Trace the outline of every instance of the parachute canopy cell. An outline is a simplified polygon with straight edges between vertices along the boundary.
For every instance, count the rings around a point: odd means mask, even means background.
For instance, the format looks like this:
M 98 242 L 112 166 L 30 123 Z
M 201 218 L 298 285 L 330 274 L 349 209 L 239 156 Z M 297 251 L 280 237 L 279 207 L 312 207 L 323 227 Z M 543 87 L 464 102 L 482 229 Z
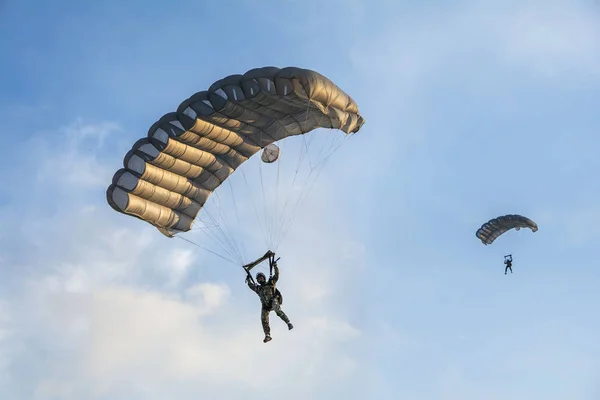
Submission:
M 181 103 L 176 112 L 166 114 L 150 127 L 146 138 L 138 140 L 124 158 L 124 167 L 114 174 L 112 183 L 107 190 L 107 201 L 114 210 L 143 220 L 155 226 L 160 232 L 169 237 L 190 230 L 193 222 L 213 191 L 218 187 L 243 163 L 260 150 L 284 138 L 304 134 L 318 128 L 338 129 L 348 134 L 358 132 L 364 122 L 353 99 L 327 78 L 314 71 L 293 67 L 281 68 L 265 67 L 251 70 L 242 75 L 232 75 L 213 83 L 208 90 L 200 91 Z
M 492 219 L 484 224 L 477 230 L 476 235 L 481 241 L 483 244 L 487 245 L 491 244 L 500 236 L 509 230 L 514 228 L 516 230 L 523 228 L 530 228 L 534 233 L 539 229 L 536 223 L 530 219 L 520 215 L 509 214 Z

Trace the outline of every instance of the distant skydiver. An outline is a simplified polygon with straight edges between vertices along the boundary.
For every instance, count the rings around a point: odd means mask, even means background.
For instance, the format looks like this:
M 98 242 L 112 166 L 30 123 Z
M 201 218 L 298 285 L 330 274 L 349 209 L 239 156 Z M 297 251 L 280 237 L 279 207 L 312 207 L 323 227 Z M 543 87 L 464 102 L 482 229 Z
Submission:
M 512 270 L 512 255 L 508 255 L 506 256 L 505 257 L 504 264 L 506 265 L 505 270 L 505 274 L 507 274 L 507 270 L 510 269 L 512 275 L 513 271 Z
M 261 321 L 265 337 L 263 341 L 265 344 L 272 339 L 270 335 L 269 315 L 271 311 L 275 311 L 276 315 L 280 317 L 287 325 L 289 330 L 294 328 L 286 314 L 282 311 L 281 306 L 283 299 L 281 294 L 275 286 L 279 278 L 279 270 L 277 263 L 274 259 L 274 252 L 268 251 L 265 255 L 254 262 L 243 267 L 248 275 L 246 279 L 247 286 L 259 296 L 262 305 L 261 312 Z M 265 275 L 261 272 L 256 274 L 257 284 L 253 282 L 249 270 L 268 258 L 269 260 L 270 268 L 274 270 L 274 274 L 267 280 Z

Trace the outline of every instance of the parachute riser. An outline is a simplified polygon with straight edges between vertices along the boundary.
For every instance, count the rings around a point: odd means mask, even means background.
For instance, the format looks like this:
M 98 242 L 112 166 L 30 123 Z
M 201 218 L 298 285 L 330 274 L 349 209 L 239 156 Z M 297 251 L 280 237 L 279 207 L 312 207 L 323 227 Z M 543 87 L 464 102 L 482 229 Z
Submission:
M 243 266 L 243 268 L 246 272 L 250 281 L 254 284 L 256 284 L 251 274 L 250 273 L 251 269 L 268 259 L 269 261 L 270 277 L 272 277 L 273 271 L 273 266 L 280 258 L 275 259 L 275 253 L 269 250 L 263 256 L 256 260 Z
M 273 268 L 274 264 L 276 264 L 281 257 L 279 257 L 276 259 L 274 259 L 274 253 L 273 255 L 269 260 L 270 278 L 272 277 L 273 273 Z
M 250 275 L 250 271 L 244 268 L 247 274 L 247 280 L 248 280 L 254 285 L 256 285 L 256 283 L 253 278 L 251 274 Z

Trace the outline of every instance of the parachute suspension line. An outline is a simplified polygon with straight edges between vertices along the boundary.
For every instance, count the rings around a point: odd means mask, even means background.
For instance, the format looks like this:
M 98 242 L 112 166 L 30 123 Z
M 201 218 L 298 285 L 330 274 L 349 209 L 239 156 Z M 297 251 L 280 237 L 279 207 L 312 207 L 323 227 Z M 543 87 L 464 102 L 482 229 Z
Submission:
M 271 222 L 269 228 L 269 236 L 270 234 L 269 243 L 269 249 L 278 250 L 275 248 L 275 244 L 278 240 L 277 234 L 280 229 L 282 218 L 279 218 L 279 211 L 280 207 L 279 203 L 280 197 L 280 186 L 281 164 L 282 160 L 280 159 L 277 163 L 277 167 L 275 183 L 275 197 L 273 211 L 271 214 Z M 288 143 L 287 139 L 279 142 L 280 150 L 283 154 L 287 154 L 286 153 L 285 149 L 289 146 L 285 143 Z M 289 197 L 289 190 L 288 195 Z
M 270 231 L 268 228 L 269 225 L 268 220 L 267 211 L 268 207 L 266 201 L 265 188 L 264 183 L 262 166 L 262 162 L 258 162 L 258 167 L 260 179 L 263 210 L 264 221 L 266 229 L 265 241 L 267 242 L 267 248 L 271 249 L 271 238 Z M 262 138 L 262 132 L 261 135 Z
M 287 208 L 292 196 L 291 195 L 294 191 L 294 186 L 298 177 L 298 174 L 308 152 L 309 148 L 308 146 L 304 146 L 306 143 L 305 138 L 305 134 L 303 134 L 303 142 L 300 148 L 300 152 L 296 166 L 293 180 L 292 181 L 291 187 L 286 198 L 285 202 L 281 211 L 281 215 L 276 215 L 275 218 L 278 222 L 277 226 L 273 228 L 275 238 L 274 241 L 273 250 L 276 251 L 278 247 L 275 243 L 281 243 L 281 232 L 283 232 L 284 224 Z M 307 183 L 306 181 L 302 186 L 301 193 Z M 306 178 L 309 179 L 310 175 Z
M 305 157 L 307 158 L 309 166 L 312 170 L 312 164 L 309 151 L 311 145 L 314 140 L 315 136 L 314 131 L 311 133 L 307 144 L 306 135 L 303 135 L 303 142 L 306 148 Z
M 321 163 L 325 163 L 344 143 L 339 144 L 338 146 L 334 148 L 334 145 L 339 141 L 344 142 L 344 141 L 349 139 L 351 137 L 346 135 L 342 136 L 338 135 L 332 142 L 329 147 L 328 151 L 332 151 L 326 155 Z M 324 147 L 321 147 L 321 148 L 317 157 L 317 159 L 319 158 L 323 151 Z M 318 167 L 319 163 L 320 162 L 317 162 L 316 167 Z
M 332 153 L 327 156 L 325 160 L 317 165 L 310 173 L 312 175 L 313 171 L 317 169 L 317 173 L 314 175 L 314 179 L 308 184 L 305 187 L 306 190 L 303 190 L 298 200 L 295 205 L 292 213 L 287 225 L 282 233 L 281 238 L 281 243 L 285 238 L 297 216 L 296 212 L 299 206 L 302 202 L 308 195 L 314 187 L 327 162 L 335 152 L 335 149 Z M 336 148 L 338 150 L 341 145 Z
M 265 240 L 265 248 L 269 248 L 268 243 L 266 240 L 266 233 L 265 228 L 262 224 L 262 222 L 259 216 L 258 210 L 252 194 L 253 193 L 251 189 L 244 171 L 241 167 L 240 171 L 243 177 L 250 197 L 252 201 L 253 206 L 255 213 L 256 216 L 262 232 L 263 240 Z
M 272 215 L 270 229 L 269 231 L 271 235 L 271 239 L 270 241 L 273 245 L 276 241 L 276 235 L 274 238 L 273 232 L 275 232 L 275 225 L 277 220 L 278 212 L 279 195 L 280 189 L 279 183 L 280 181 L 280 162 L 277 162 L 277 166 L 276 185 L 275 184 L 276 190 L 275 197 L 274 212 Z M 275 251 L 277 250 L 273 246 L 273 250 Z M 282 148 L 285 146 L 281 146 Z
M 222 241 L 223 240 L 217 240 L 221 238 L 215 238 L 215 236 L 206 231 L 201 227 L 197 228 L 195 228 L 195 230 L 199 230 L 202 232 L 220 247 L 223 252 L 229 254 L 229 251 Z M 177 237 L 184 239 L 182 237 L 178 236 Z M 204 222 L 200 220 L 203 224 L 204 224 Z
M 268 213 L 268 206 L 266 196 L 265 180 L 262 163 L 258 162 L 263 208 L 262 217 L 258 211 L 252 195 L 252 201 L 256 216 L 260 225 L 266 247 L 275 250 L 275 244 L 283 241 L 283 237 L 291 225 L 291 221 L 295 220 L 294 215 L 286 216 L 285 210 L 290 199 L 288 195 L 280 218 L 278 218 L 279 210 L 280 177 L 281 167 L 278 161 L 277 166 L 275 203 L 269 218 Z M 228 258 L 207 249 L 207 250 L 230 262 L 232 258 L 238 260 L 243 264 L 245 257 L 244 246 L 239 244 L 231 234 L 231 229 L 223 214 L 219 195 L 216 190 L 212 195 L 216 210 L 216 216 L 208 210 L 203 210 L 216 229 L 212 235 L 204 229 L 200 230 L 211 238 L 230 257 Z M 308 187 L 312 187 L 310 180 L 315 168 L 313 164 L 309 153 L 315 138 L 314 132 L 306 132 L 311 134 L 307 141 L 306 134 L 302 134 L 302 142 L 294 175 L 293 184 L 297 181 L 300 169 L 306 160 L 309 165 L 310 171 L 305 183 L 301 187 L 300 194 L 293 208 L 294 213 L 303 199 Z M 241 223 L 236 200 L 231 181 L 228 180 L 237 222 L 240 227 Z M 253 193 L 243 169 L 240 170 L 249 193 Z M 311 104 L 308 100 L 305 116 L 305 124 L 308 119 Z M 263 133 L 260 132 L 260 143 L 263 143 Z M 324 151 L 321 147 L 319 155 Z
M 212 239 L 220 244 L 221 247 L 230 257 L 237 258 L 235 250 L 232 245 L 231 242 L 217 221 L 216 221 L 211 212 L 204 208 L 204 214 L 212 221 L 213 225 L 217 232 L 211 235 L 210 233 L 203 230 L 201 231 L 203 232 Z M 220 232 L 220 236 L 216 234 Z
M 241 263 L 243 263 L 243 259 L 236 242 L 231 239 L 231 235 L 227 233 L 228 229 L 227 222 L 223 215 L 221 204 L 221 200 L 217 191 L 214 191 L 210 199 L 217 209 L 217 214 L 222 218 L 220 218 L 226 230 L 223 229 L 217 219 L 209 210 L 205 205 L 203 208 L 203 213 L 209 218 L 212 223 L 212 225 L 215 229 L 212 234 L 202 229 L 200 230 L 204 233 L 212 240 L 217 243 L 224 252 Z M 195 218 L 200 221 L 207 226 L 206 222 L 199 218 Z
M 277 164 L 275 185 L 270 184 L 272 176 L 265 174 L 263 163 L 260 159 L 249 160 L 258 162 L 261 195 L 263 207 L 261 212 L 259 213 L 254 197 L 256 186 L 251 188 L 244 168 L 239 169 L 243 178 L 262 233 L 266 248 L 276 250 L 284 240 L 297 217 L 296 212 L 301 204 L 312 190 L 328 160 L 342 144 L 335 146 L 341 137 L 335 136 L 329 143 L 325 142 L 316 148 L 316 161 L 310 153 L 316 142 L 322 138 L 312 131 L 302 134 L 291 190 L 288 190 L 287 196 L 282 193 L 286 198 L 282 208 L 280 203 L 281 182 L 280 178 L 282 170 L 281 159 Z M 216 216 L 207 210 L 203 210 L 216 229 L 213 233 L 219 240 L 212 239 L 220 244 L 229 257 L 218 256 L 231 262 L 232 259 L 238 259 L 243 265 L 245 258 L 245 248 L 231 235 L 232 231 L 223 213 L 220 195 L 215 191 L 213 195 L 215 205 L 217 209 Z M 233 190 L 232 182 L 228 179 L 237 225 L 242 225 L 235 194 Z M 300 182 L 300 170 L 304 164 L 308 164 L 308 176 Z M 310 115 L 311 103 L 307 101 L 307 111 L 305 115 L 305 123 Z M 261 131 L 259 144 L 263 144 L 263 135 Z M 278 144 L 282 147 L 288 141 L 284 140 Z M 321 114 L 318 124 L 326 117 Z M 319 160 L 322 155 L 326 155 L 325 160 Z M 269 206 L 274 197 L 273 208 Z M 298 190 L 294 190 L 296 184 L 299 184 Z M 295 201 L 291 197 L 298 197 Z M 288 166 L 293 168 L 293 164 Z
M 294 187 L 298 174 L 303 163 L 305 158 L 309 151 L 309 144 L 306 143 L 306 133 L 302 133 L 302 143 L 298 157 L 296 167 L 290 189 L 287 196 L 281 212 L 281 218 L 277 213 L 275 217 L 279 223 L 273 230 L 277 232 L 276 237 L 276 242 L 281 242 L 280 235 L 283 230 L 283 221 L 285 216 L 285 212 L 288 204 L 290 200 L 290 193 L 293 193 Z M 306 103 L 305 118 L 304 124 L 306 127 L 306 123 L 308 119 L 311 103 L 308 99 Z M 272 248 L 277 251 L 278 245 Z M 314 138 L 314 135 L 311 137 Z
M 238 227 L 242 225 L 240 220 L 238 211 L 237 204 L 233 190 L 233 187 L 231 183 L 231 180 L 227 180 L 230 190 L 234 207 L 236 218 L 238 223 Z M 246 253 L 245 253 L 243 245 L 241 247 L 242 258 L 245 262 L 246 258 Z
M 298 161 L 296 164 L 296 170 L 294 173 L 294 177 L 292 180 L 292 188 L 296 182 L 296 178 L 298 177 L 298 171 L 300 171 L 300 167 L 301 167 L 304 160 L 304 154 L 301 150 L 299 155 L 298 153 Z M 308 113 L 310 110 L 310 100 L 306 100 L 306 108 L 304 120 L 304 124 L 306 125 L 306 121 L 308 121 Z M 288 196 L 285 203 L 283 207 L 285 211 L 285 208 L 289 200 L 289 196 Z M 302 133 L 302 137 L 304 141 L 303 143 L 306 144 L 305 137 L 306 133 Z M 306 148 L 306 153 L 308 153 L 308 148 Z M 319 121 L 320 123 L 320 118 Z
M 301 167 L 305 160 L 308 160 L 310 171 L 305 181 L 300 190 L 300 193 L 293 208 L 291 217 L 286 216 L 287 207 L 290 200 L 290 195 L 286 196 L 286 200 L 282 209 L 281 218 L 277 214 L 277 219 L 279 222 L 278 226 L 273 230 L 277 232 L 275 236 L 275 242 L 272 248 L 276 251 L 281 243 L 282 243 L 287 229 L 285 228 L 287 220 L 296 220 L 293 216 L 297 210 L 299 204 L 303 199 L 303 195 L 309 185 L 310 187 L 310 180 L 313 170 L 312 163 L 310 157 L 310 149 L 316 136 L 315 130 L 302 134 L 302 141 L 291 189 L 289 193 L 293 193 L 295 184 Z M 305 126 L 308 119 L 311 106 L 310 100 L 307 100 L 305 115 Z M 321 115 L 317 125 L 319 125 L 325 116 Z M 305 138 L 308 133 L 310 136 L 308 140 Z
M 267 204 L 265 191 L 266 191 L 264 184 L 263 169 L 263 163 L 259 163 L 259 170 L 261 185 L 261 190 L 263 198 L 263 204 L 265 208 L 265 223 L 267 227 L 267 237 L 266 239 L 268 243 L 268 249 L 272 249 L 273 240 L 272 233 L 272 211 L 270 218 L 268 211 L 269 208 Z M 269 189 L 271 186 L 269 184 Z
M 310 166 L 310 156 L 308 151 L 310 146 L 313 140 L 309 140 L 311 143 L 309 144 L 306 143 L 306 134 L 302 134 L 303 142 L 304 146 L 305 144 L 306 151 L 305 156 L 308 158 L 309 162 L 309 168 Z M 308 117 L 310 110 L 311 103 L 307 93 L 307 104 L 305 114 L 305 126 L 308 119 Z M 314 135 L 311 135 L 311 139 L 314 139 Z M 321 121 L 322 116 L 319 120 L 319 126 Z
M 220 239 L 224 246 L 228 249 L 228 253 L 232 256 L 235 257 L 236 252 L 234 247 L 230 239 L 223 229 L 217 220 L 210 211 L 206 210 L 205 209 L 205 213 L 208 217 L 213 223 L 216 229 L 220 235 Z M 218 200 L 218 197 L 216 196 L 216 192 L 213 192 L 214 198 Z M 215 204 L 217 202 L 212 202 Z M 218 204 L 217 207 L 218 209 Z
M 281 233 L 283 229 L 287 206 L 290 200 L 290 196 L 294 191 L 294 186 L 298 177 L 298 173 L 309 151 L 310 146 L 306 141 L 306 134 L 310 132 L 306 132 L 302 134 L 302 141 L 301 145 L 291 186 L 289 189 L 285 202 L 281 211 L 281 216 L 279 216 L 279 210 L 277 206 L 274 217 L 278 222 L 276 226 L 272 226 L 271 230 L 274 234 L 273 244 L 272 248 L 276 251 L 279 245 L 274 243 L 281 243 Z M 305 113 L 304 127 L 306 125 L 310 111 L 311 102 L 307 98 Z M 297 124 L 301 127 L 300 123 Z
M 223 213 L 221 205 L 221 200 L 218 191 L 213 192 L 217 201 L 218 199 L 217 211 L 220 218 L 223 221 L 224 229 L 223 233 L 233 252 L 243 264 L 243 260 L 239 246 L 239 245 L 235 238 L 237 236 L 231 234 L 231 230 L 229 225 Z
M 327 162 L 336 151 L 341 147 L 342 143 L 335 148 L 331 153 L 326 156 L 324 160 L 316 165 L 314 169 L 311 169 L 309 176 L 312 175 L 313 171 L 318 169 L 317 173 L 314 179 L 311 183 L 304 186 L 302 191 L 295 205 L 292 213 L 287 225 L 284 229 L 281 236 L 280 240 L 275 247 L 277 247 L 281 244 L 287 235 L 296 218 L 296 212 L 300 203 L 310 192 L 314 186 L 317 181 Z M 304 189 L 308 187 L 308 190 L 304 190 Z
M 268 249 L 272 249 L 272 241 L 271 232 L 269 228 L 268 207 L 266 198 L 264 181 L 263 174 L 263 166 L 261 161 L 257 159 L 258 169 L 260 180 L 261 188 L 260 192 L 261 192 L 262 199 L 263 211 L 262 215 L 264 220 L 265 231 L 264 235 L 264 239 Z M 263 133 L 261 130 L 260 135 L 260 143 L 263 144 Z M 264 146 L 263 149 L 264 152 Z
M 302 135 L 303 143 L 301 143 L 305 146 L 301 146 L 301 150 L 299 155 L 296 169 L 293 180 L 292 185 L 295 184 L 298 173 L 306 155 L 308 152 L 308 147 L 306 143 L 306 136 L 304 136 L 308 133 L 303 133 Z M 307 102 L 307 108 L 306 110 L 305 125 L 308 118 L 308 114 L 310 107 L 310 102 Z M 305 152 L 302 151 L 302 149 L 305 149 Z
M 200 248 L 221 258 L 226 261 L 235 265 L 240 265 L 234 261 L 219 254 L 210 250 L 209 249 L 194 242 L 186 238 L 180 236 L 176 236 L 176 237 L 185 241 Z
M 304 151 L 300 152 L 296 171 L 295 178 L 296 178 L 298 172 L 305 159 L 309 157 L 307 157 L 309 150 L 309 145 L 306 140 L 306 135 L 308 134 L 312 134 L 309 132 L 307 133 L 302 134 L 302 142 L 301 147 Z
M 348 135 L 336 136 L 330 145 L 328 150 L 334 149 L 328 153 L 321 162 L 317 162 L 315 166 L 311 166 L 309 174 L 306 184 L 302 188 L 300 195 L 296 203 L 286 226 L 282 228 L 283 230 L 275 247 L 275 249 L 283 242 L 293 223 L 295 221 L 296 213 L 300 204 L 312 189 L 327 162 L 333 155 L 344 143 L 348 136 Z M 315 169 L 320 168 L 318 171 L 312 182 L 308 182 Z M 341 138 L 343 138 L 340 144 L 334 148 L 335 143 Z M 320 150 L 318 156 L 322 153 L 324 146 Z M 319 125 L 323 117 L 323 116 L 320 117 Z M 309 140 L 309 145 L 313 143 Z

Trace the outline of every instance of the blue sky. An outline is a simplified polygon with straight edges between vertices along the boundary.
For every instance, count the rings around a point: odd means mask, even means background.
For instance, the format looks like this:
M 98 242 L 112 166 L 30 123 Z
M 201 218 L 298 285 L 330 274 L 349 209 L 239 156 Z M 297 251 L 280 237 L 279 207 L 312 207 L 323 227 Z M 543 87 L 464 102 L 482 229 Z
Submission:
M 407 2 L 375 1 L 253 1 L 139 2 L 7 1 L 0 4 L 0 98 L 4 152 L 0 162 L 5 184 L 0 187 L 0 218 L 5 229 L 0 235 L 0 394 L 7 399 L 147 399 L 216 397 L 220 398 L 407 399 L 597 399 L 600 395 L 598 292 L 599 181 L 600 11 L 592 1 Z M 272 315 L 274 341 L 262 344 L 258 299 L 244 287 L 241 270 L 183 241 L 166 239 L 148 225 L 114 212 L 105 202 L 105 190 L 128 148 L 162 115 L 176 109 L 180 102 L 222 77 L 264 65 L 307 67 L 323 73 L 355 99 L 367 124 L 330 159 L 280 250 L 285 309 L 297 328 L 290 332 Z M 475 238 L 475 230 L 490 218 L 509 213 L 524 214 L 539 223 L 539 232 L 511 231 L 486 248 Z M 514 275 L 503 275 L 502 255 L 514 254 Z M 265 249 L 249 240 L 246 250 L 259 256 Z M 261 198 L 258 185 L 251 196 Z

